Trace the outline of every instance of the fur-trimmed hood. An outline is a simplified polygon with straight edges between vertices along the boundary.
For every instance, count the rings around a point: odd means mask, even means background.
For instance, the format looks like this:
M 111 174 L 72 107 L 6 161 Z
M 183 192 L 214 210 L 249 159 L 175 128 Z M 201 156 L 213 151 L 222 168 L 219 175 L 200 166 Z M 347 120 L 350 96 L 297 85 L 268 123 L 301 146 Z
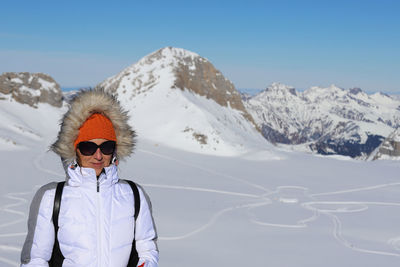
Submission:
M 60 130 L 56 142 L 49 148 L 60 156 L 64 164 L 68 165 L 76 161 L 76 152 L 74 147 L 74 143 L 79 133 L 79 129 L 84 122 L 94 113 L 100 113 L 109 118 L 113 125 L 117 138 L 115 155 L 119 160 L 123 159 L 131 154 L 135 145 L 135 141 L 134 139 L 136 135 L 128 123 L 129 117 L 126 110 L 124 111 L 116 97 L 104 91 L 104 89 L 98 88 L 88 90 L 83 90 L 77 93 L 70 102 L 70 108 L 62 118 Z

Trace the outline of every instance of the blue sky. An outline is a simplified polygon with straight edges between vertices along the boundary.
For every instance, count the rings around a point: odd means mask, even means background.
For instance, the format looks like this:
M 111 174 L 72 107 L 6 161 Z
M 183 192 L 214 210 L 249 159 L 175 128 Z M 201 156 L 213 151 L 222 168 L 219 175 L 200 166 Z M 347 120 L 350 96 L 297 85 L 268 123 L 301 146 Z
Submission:
M 16 71 L 44 72 L 49 74 L 63 87 L 93 86 L 120 71 L 150 53 L 166 46 L 180 47 L 195 52 L 208 59 L 238 88 L 265 88 L 273 82 L 281 82 L 303 90 L 313 86 L 328 86 L 332 84 L 345 88 L 359 87 L 368 92 L 400 93 L 400 1 L 378 0 L 374 1 L 366 0 L 265 1 L 207 1 L 73 1 L 12 1 L 2 1 L 0 21 L 0 72 Z

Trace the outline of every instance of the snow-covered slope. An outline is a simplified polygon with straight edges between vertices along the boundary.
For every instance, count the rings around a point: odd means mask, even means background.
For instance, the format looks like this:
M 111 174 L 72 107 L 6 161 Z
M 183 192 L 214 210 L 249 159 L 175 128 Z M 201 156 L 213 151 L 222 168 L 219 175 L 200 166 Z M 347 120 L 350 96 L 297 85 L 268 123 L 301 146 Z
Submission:
M 10 151 L 28 150 L 49 139 L 57 129 L 58 120 L 65 111 L 66 106 L 63 100 L 63 96 L 60 88 L 53 78 L 43 73 L 13 72 L 7 72 L 0 75 L 0 151 Z
M 370 162 L 350 160 L 339 161 L 326 157 L 317 157 L 296 152 L 288 153 L 284 160 L 251 160 L 241 157 L 218 157 L 184 151 L 140 139 L 135 154 L 119 166 L 121 178 L 133 180 L 143 186 L 152 201 L 153 213 L 159 236 L 160 266 L 170 267 L 239 266 L 283 266 L 287 267 L 310 266 L 335 267 L 339 266 L 386 267 L 398 267 L 400 262 L 400 198 L 399 163 L 386 161 Z M 36 189 L 49 182 L 65 180 L 65 175 L 60 160 L 53 152 L 47 152 L 47 147 L 56 136 L 56 119 L 46 116 L 38 117 L 33 112 L 20 114 L 22 118 L 39 124 L 43 121 L 55 128 L 47 133 L 41 131 L 42 139 L 35 141 L 26 150 L 0 151 L 1 186 L 0 191 L 0 267 L 19 267 L 21 250 L 26 235 L 29 206 Z M 32 129 L 36 131 L 34 124 L 29 124 Z
M 45 140 L 50 140 L 54 138 L 57 131 L 58 124 L 62 114 L 66 111 L 65 106 L 58 108 L 46 103 L 37 103 L 35 108 L 25 104 L 14 101 L 9 95 L 9 98 L 0 100 L 0 151 L 7 151 L 26 150 L 33 147 L 37 144 L 41 144 Z
M 246 153 L 257 147 L 262 147 L 266 150 L 272 149 L 271 145 L 261 136 L 251 117 L 244 108 L 240 95 L 229 80 L 225 78 L 208 60 L 192 52 L 178 48 L 166 47 L 147 56 L 99 85 L 116 94 L 125 108 L 130 111 L 132 123 L 137 130 L 140 137 L 150 139 L 156 144 L 161 143 L 176 148 L 203 153 L 209 153 L 217 155 L 234 155 Z
M 368 95 L 358 88 L 347 90 L 342 89 L 333 85 L 327 88 L 313 87 L 303 92 L 297 92 L 295 88 L 278 83 L 274 83 L 264 91 L 249 99 L 245 103 L 247 109 L 261 129 L 264 136 L 271 142 L 289 144 L 307 144 L 310 149 L 322 154 L 335 154 L 348 155 L 354 157 L 368 154 L 376 148 L 396 127 L 400 126 L 400 101 L 380 93 Z

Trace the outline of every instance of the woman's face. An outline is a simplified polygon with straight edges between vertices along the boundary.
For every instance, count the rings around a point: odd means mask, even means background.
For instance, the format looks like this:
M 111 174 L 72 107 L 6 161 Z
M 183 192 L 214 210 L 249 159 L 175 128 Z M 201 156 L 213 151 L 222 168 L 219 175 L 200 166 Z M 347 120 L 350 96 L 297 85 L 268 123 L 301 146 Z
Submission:
M 105 155 L 101 152 L 100 148 L 97 148 L 96 152 L 92 155 L 86 156 L 82 154 L 81 153 L 79 149 L 80 148 L 77 148 L 78 164 L 82 167 L 92 168 L 96 170 L 96 175 L 99 176 L 102 171 L 104 167 L 108 167 L 111 163 L 112 155 Z M 93 139 L 88 141 L 95 143 L 99 145 L 108 140 L 104 139 Z

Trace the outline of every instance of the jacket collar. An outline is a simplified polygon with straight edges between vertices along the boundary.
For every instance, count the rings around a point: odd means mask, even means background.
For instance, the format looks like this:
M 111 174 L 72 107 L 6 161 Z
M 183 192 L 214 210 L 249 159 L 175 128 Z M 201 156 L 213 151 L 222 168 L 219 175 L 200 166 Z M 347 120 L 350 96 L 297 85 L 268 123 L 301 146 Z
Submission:
M 104 168 L 103 172 L 100 175 L 98 179 L 97 178 L 95 170 L 91 168 L 80 167 L 78 164 L 71 164 L 67 169 L 67 182 L 69 186 L 78 187 L 76 186 L 88 187 L 97 186 L 97 181 L 99 181 L 100 187 L 109 187 L 114 184 L 118 182 L 117 166 L 113 164 L 109 166 Z

